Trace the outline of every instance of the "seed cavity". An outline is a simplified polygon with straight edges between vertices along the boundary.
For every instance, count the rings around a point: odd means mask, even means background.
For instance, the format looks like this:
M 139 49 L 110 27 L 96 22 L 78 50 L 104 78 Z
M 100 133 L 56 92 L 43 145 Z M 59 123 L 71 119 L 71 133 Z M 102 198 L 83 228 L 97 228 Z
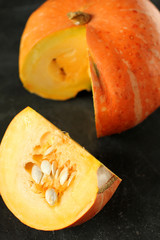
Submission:
M 60 184 L 63 185 L 67 180 L 69 176 L 69 173 L 67 168 L 65 167 L 61 172 L 59 178 L 60 176 Z
M 29 162 L 25 164 L 25 170 L 29 173 L 31 174 L 32 168 L 34 164 L 33 162 Z
M 42 154 L 34 154 L 33 157 L 34 161 L 39 162 L 42 158 Z
M 41 137 L 40 142 L 40 146 L 42 146 L 47 145 L 45 144 L 49 141 L 48 140 L 51 136 L 51 132 L 48 132 L 44 133 Z
M 76 164 L 72 164 L 70 159 L 66 156 L 65 162 L 63 158 L 63 153 L 61 147 L 62 144 L 67 144 L 70 140 L 67 133 L 63 134 L 59 130 L 55 129 L 53 133 L 51 132 L 47 132 L 41 136 L 39 145 L 33 147 L 32 160 L 24 165 L 25 170 L 26 170 L 32 179 L 29 180 L 29 185 L 32 191 L 37 194 L 41 194 L 44 198 L 47 203 L 52 207 L 56 201 L 58 201 L 67 189 L 73 180 L 76 174 Z
M 34 181 L 38 184 L 39 184 L 43 175 L 42 171 L 41 170 L 37 165 L 33 165 L 31 173 L 31 175 Z
M 46 190 L 45 194 L 45 198 L 48 204 L 52 206 L 54 205 L 57 200 L 57 195 L 54 189 L 52 188 L 50 188 Z

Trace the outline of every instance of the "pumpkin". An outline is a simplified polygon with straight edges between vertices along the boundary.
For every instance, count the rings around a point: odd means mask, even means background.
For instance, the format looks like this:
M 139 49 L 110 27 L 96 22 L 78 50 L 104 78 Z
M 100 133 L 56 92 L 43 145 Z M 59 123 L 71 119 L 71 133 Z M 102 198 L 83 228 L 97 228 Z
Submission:
M 108 1 L 104 0 L 65 0 L 48 0 L 30 16 L 23 33 L 20 46 L 19 67 L 20 78 L 25 88 L 45 98 L 60 100 L 65 100 L 74 97 L 79 91 L 92 89 L 94 102 L 96 127 L 98 137 L 119 133 L 135 126 L 141 122 L 160 106 L 160 16 L 159 12 L 152 3 L 147 0 L 112 0 Z
M 7 206 L 18 219 L 25 224 L 36 229 L 45 230 L 56 230 L 80 224 L 88 220 L 100 211 L 113 195 L 121 181 L 119 178 L 96 159 L 83 148 L 71 139 L 68 134 L 61 131 L 31 108 L 27 107 L 16 116 L 10 124 L 2 140 L 0 151 L 0 185 L 1 195 Z

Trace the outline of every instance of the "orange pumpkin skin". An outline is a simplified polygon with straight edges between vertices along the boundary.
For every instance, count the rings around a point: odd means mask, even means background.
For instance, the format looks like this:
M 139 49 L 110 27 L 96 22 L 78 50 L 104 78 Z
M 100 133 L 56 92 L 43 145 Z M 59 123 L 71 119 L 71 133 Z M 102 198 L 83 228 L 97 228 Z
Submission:
M 94 203 L 90 209 L 79 219 L 72 225 L 70 226 L 76 226 L 81 224 L 89 220 L 94 217 L 97 213 L 101 211 L 101 210 L 105 205 L 111 198 L 113 195 L 115 191 L 118 187 L 121 182 L 121 179 L 118 178 L 111 186 L 102 193 L 97 194 L 97 196 Z
M 105 15 L 91 26 L 87 25 L 87 35 L 88 45 L 93 59 L 96 64 L 99 71 L 100 79 L 93 73 L 93 67 L 92 70 L 92 83 L 93 87 L 95 111 L 97 132 L 98 136 L 111 135 L 109 134 L 119 133 L 136 125 L 141 122 L 150 114 L 159 107 L 160 101 L 160 30 L 160 15 L 158 10 L 148 1 L 128 1 L 125 0 L 121 1 L 116 1 L 116 3 L 112 9 L 107 11 L 112 13 L 107 16 L 107 20 L 105 24 L 106 31 L 104 31 L 103 24 L 103 19 L 105 19 Z M 113 2 L 109 1 L 111 9 Z
M 85 0 L 81 1 L 79 0 L 67 1 L 57 0 L 55 1 L 51 0 L 46 2 L 32 14 L 27 24 L 21 40 L 20 55 L 20 72 L 27 55 L 31 50 L 35 44 L 52 33 L 74 27 L 72 23 L 67 17 L 68 12 L 81 10 L 92 15 L 91 21 L 86 24 L 86 37 L 90 58 L 90 63 L 91 77 L 94 101 L 95 114 L 97 134 L 98 137 L 119 133 L 135 126 L 141 122 L 159 107 L 160 99 L 160 16 L 159 12 L 149 0 L 109 0 L 111 1 Z M 99 75 L 97 75 L 93 66 L 93 61 L 96 66 Z

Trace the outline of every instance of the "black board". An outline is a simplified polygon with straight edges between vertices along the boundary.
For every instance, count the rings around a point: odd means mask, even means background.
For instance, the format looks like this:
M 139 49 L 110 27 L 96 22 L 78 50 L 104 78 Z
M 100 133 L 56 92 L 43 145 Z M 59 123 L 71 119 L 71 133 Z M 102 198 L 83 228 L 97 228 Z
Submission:
M 9 123 L 17 113 L 27 106 L 30 106 L 56 125 L 60 128 L 70 133 L 71 137 L 83 146 L 97 158 L 123 179 L 123 181 L 112 199 L 96 217 L 80 226 L 63 230 L 52 232 L 37 231 L 28 227 L 23 224 L 9 211 L 0 196 L 0 240 L 26 240 L 30 239 L 39 240 L 68 240 L 121 240 L 135 240 L 139 239 L 143 240 L 156 240 L 160 239 L 160 108 L 140 125 L 119 135 L 97 139 L 95 130 L 94 113 L 91 93 L 83 92 L 78 94 L 77 98 L 64 102 L 52 101 L 43 99 L 26 91 L 22 86 L 19 80 L 18 71 L 18 57 L 20 37 L 27 19 L 30 14 L 44 1 L 40 0 L 13 0 L 0 0 L 0 139 L 2 139 L 4 133 Z M 160 8 L 160 4 L 159 0 L 152 1 Z

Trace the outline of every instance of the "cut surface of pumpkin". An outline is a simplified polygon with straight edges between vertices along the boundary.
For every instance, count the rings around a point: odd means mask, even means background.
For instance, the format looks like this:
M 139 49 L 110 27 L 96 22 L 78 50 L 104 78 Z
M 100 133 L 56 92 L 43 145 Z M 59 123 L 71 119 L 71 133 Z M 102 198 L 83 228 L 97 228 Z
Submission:
M 32 109 L 27 107 L 14 118 L 6 131 L 1 144 L 0 155 L 0 183 L 1 195 L 7 206 L 17 218 L 25 224 L 31 227 L 42 230 L 56 230 L 82 223 L 88 220 L 101 210 L 103 206 L 107 203 L 114 193 L 121 181 L 119 178 L 96 159 L 83 148 L 71 139 L 68 134 L 64 133 L 58 129 L 52 124 Z
M 121 132 L 135 126 L 141 122 L 160 106 L 160 101 L 160 23 L 160 13 L 149 0 L 112 0 L 108 1 L 104 0 L 65 0 L 51 0 L 46 2 L 31 15 L 27 23 L 21 39 L 19 62 L 19 71 L 21 80 L 26 88 L 31 92 L 46 98 L 61 100 L 72 98 L 80 91 L 85 89 L 90 90 L 92 85 L 95 112 L 97 135 L 99 137 Z M 92 59 L 89 66 L 89 58 Z
M 65 100 L 76 96 L 77 93 L 83 90 L 91 90 L 91 84 L 88 71 L 89 67 L 87 47 L 86 38 L 86 29 L 83 27 L 79 27 L 75 28 L 67 29 L 66 30 L 57 32 L 49 36 L 36 44 L 30 53 L 27 57 L 21 71 L 21 78 L 23 79 L 24 85 L 26 88 L 43 97 L 48 98 L 59 100 Z

